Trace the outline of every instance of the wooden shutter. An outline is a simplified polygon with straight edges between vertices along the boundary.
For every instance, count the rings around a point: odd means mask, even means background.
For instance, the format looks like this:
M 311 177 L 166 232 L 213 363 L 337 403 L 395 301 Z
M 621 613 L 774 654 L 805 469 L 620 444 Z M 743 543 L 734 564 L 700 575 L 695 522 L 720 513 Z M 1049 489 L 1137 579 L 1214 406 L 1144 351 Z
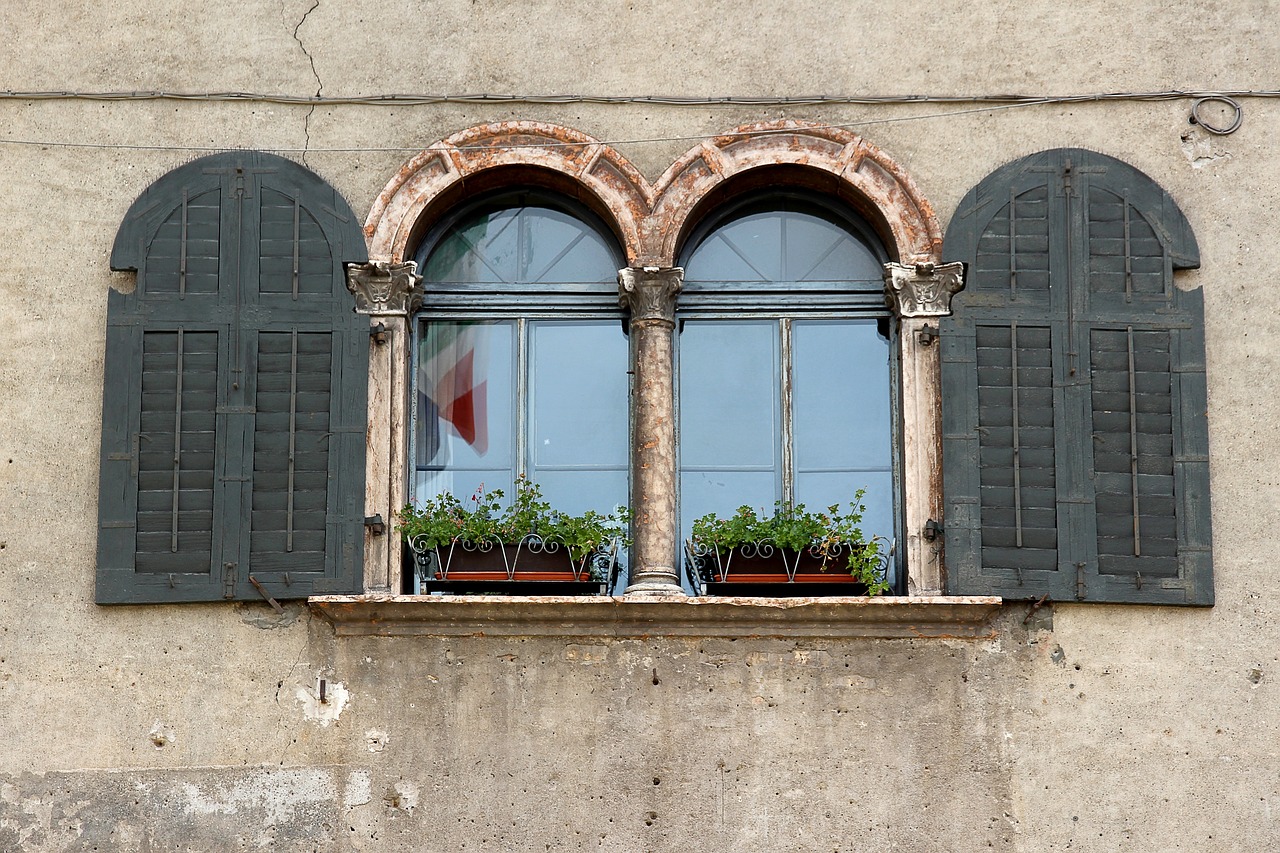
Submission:
M 135 202 L 122 224 L 112 254 L 112 268 L 138 271 L 133 293 L 111 292 L 108 303 L 97 599 L 102 603 L 255 599 L 261 596 L 254 581 L 275 598 L 303 597 L 318 591 L 359 591 L 361 563 L 367 327 L 355 313 L 343 279 L 342 262 L 366 260 L 362 235 L 346 202 L 319 178 L 291 161 L 254 151 L 203 157 L 162 177 Z
M 968 263 L 968 286 L 953 302 L 955 313 L 942 324 L 945 522 L 950 591 L 957 593 L 1083 601 L 1212 604 L 1202 294 L 1173 287 L 1173 270 L 1198 266 L 1198 251 L 1190 227 L 1170 197 L 1143 173 L 1113 158 L 1080 149 L 1057 149 L 1028 157 L 999 169 L 965 196 L 946 235 L 943 257 Z

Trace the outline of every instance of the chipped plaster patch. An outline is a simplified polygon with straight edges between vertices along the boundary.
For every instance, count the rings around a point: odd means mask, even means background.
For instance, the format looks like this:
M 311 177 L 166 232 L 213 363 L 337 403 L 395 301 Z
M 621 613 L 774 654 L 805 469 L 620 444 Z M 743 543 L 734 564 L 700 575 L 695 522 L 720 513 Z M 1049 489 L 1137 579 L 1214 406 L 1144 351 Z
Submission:
M 349 693 L 342 683 L 334 681 L 327 681 L 325 691 L 325 701 L 321 703 L 318 688 L 297 687 L 296 698 L 303 706 L 304 718 L 325 727 L 338 720 L 350 699 Z
M 389 740 L 389 735 L 387 732 L 378 730 L 368 730 L 365 736 L 369 752 L 374 753 L 379 753 L 384 750 Z
M 1184 155 L 1194 169 L 1199 169 L 1205 166 L 1233 158 L 1231 154 L 1215 145 L 1216 140 L 1197 128 L 1187 130 L 1181 134 L 1181 145 Z
M 344 805 L 348 808 L 365 805 L 372 801 L 371 781 L 369 772 L 357 770 L 349 773 L 344 796 Z
M 606 661 L 608 657 L 608 647 L 603 645 L 592 645 L 570 644 L 565 647 L 564 656 L 566 661 L 575 662 L 588 665 Z
M 292 821 L 296 812 L 331 802 L 336 794 L 332 778 L 324 770 L 293 770 L 265 771 L 260 775 L 229 785 L 218 785 L 207 791 L 197 784 L 185 783 L 179 786 L 184 799 L 183 810 L 187 815 L 252 814 L 265 825 L 275 825 Z
M 405 811 L 411 813 L 418 804 L 420 797 L 420 788 L 416 783 L 405 781 L 400 781 L 393 784 L 384 796 L 384 802 L 390 808 Z
M 176 742 L 176 732 L 172 727 L 168 726 L 161 720 L 156 720 L 149 732 L 149 738 L 153 745 L 157 749 L 162 749 L 167 746 Z

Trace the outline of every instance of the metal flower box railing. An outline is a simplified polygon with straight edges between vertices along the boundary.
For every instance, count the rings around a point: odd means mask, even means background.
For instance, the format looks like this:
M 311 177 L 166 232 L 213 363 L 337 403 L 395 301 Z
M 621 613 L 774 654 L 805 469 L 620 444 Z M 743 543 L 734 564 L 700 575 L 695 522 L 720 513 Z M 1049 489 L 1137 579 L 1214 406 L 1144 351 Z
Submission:
M 420 589 L 426 593 L 504 593 L 522 595 L 607 595 L 616 587 L 625 543 L 621 536 L 608 539 L 578 559 L 574 559 L 569 545 L 555 538 L 529 533 L 516 542 L 506 542 L 496 537 L 479 540 L 456 539 L 446 544 L 428 547 L 424 535 L 407 539 Z
M 758 596 L 856 596 L 868 594 L 867 584 L 852 576 L 848 569 L 848 558 L 853 548 L 866 548 L 864 543 L 828 543 L 824 550 L 818 541 L 803 549 L 784 548 L 767 539 L 721 550 L 708 543 L 685 541 L 685 569 L 687 578 L 695 590 L 704 595 Z M 874 559 L 877 565 L 876 572 L 880 578 L 886 578 L 893 554 L 892 544 L 876 536 L 880 547 Z

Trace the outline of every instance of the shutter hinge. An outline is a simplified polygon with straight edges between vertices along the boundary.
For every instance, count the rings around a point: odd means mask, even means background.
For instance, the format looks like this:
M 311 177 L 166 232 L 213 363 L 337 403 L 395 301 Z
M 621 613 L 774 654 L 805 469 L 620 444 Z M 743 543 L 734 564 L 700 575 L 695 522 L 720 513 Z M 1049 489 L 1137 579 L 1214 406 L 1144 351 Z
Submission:
M 386 533 L 386 525 L 380 513 L 372 516 L 365 517 L 364 524 L 371 534 L 375 536 L 380 536 Z
M 943 527 L 937 520 L 930 518 L 923 527 L 922 535 L 925 540 L 931 542 L 937 540 L 943 531 Z
M 391 332 L 384 323 L 380 322 L 369 329 L 370 336 L 374 343 L 380 346 L 384 345 L 388 342 Z
M 236 570 L 237 564 L 233 562 L 227 562 L 223 564 L 223 580 L 224 588 L 223 597 L 226 599 L 234 599 L 236 594 Z
M 917 338 L 921 345 L 928 347 L 938 340 L 939 336 L 937 327 L 925 324 L 917 333 Z
M 1085 573 L 1086 563 L 1080 562 L 1076 564 L 1076 592 L 1077 600 L 1085 600 L 1087 596 Z

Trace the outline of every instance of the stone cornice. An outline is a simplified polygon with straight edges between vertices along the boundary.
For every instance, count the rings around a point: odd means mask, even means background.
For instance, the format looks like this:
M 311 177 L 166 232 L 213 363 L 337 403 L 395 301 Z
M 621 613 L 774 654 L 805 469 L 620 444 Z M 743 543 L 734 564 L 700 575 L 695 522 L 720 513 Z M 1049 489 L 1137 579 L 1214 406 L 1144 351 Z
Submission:
M 310 608 L 333 625 L 338 636 L 597 636 L 623 638 L 670 636 L 737 637 L 928 638 L 984 639 L 995 636 L 992 620 L 1001 608 L 1002 599 L 988 596 L 885 597 L 863 598 L 605 597 L 449 596 L 334 595 L 309 598 Z

